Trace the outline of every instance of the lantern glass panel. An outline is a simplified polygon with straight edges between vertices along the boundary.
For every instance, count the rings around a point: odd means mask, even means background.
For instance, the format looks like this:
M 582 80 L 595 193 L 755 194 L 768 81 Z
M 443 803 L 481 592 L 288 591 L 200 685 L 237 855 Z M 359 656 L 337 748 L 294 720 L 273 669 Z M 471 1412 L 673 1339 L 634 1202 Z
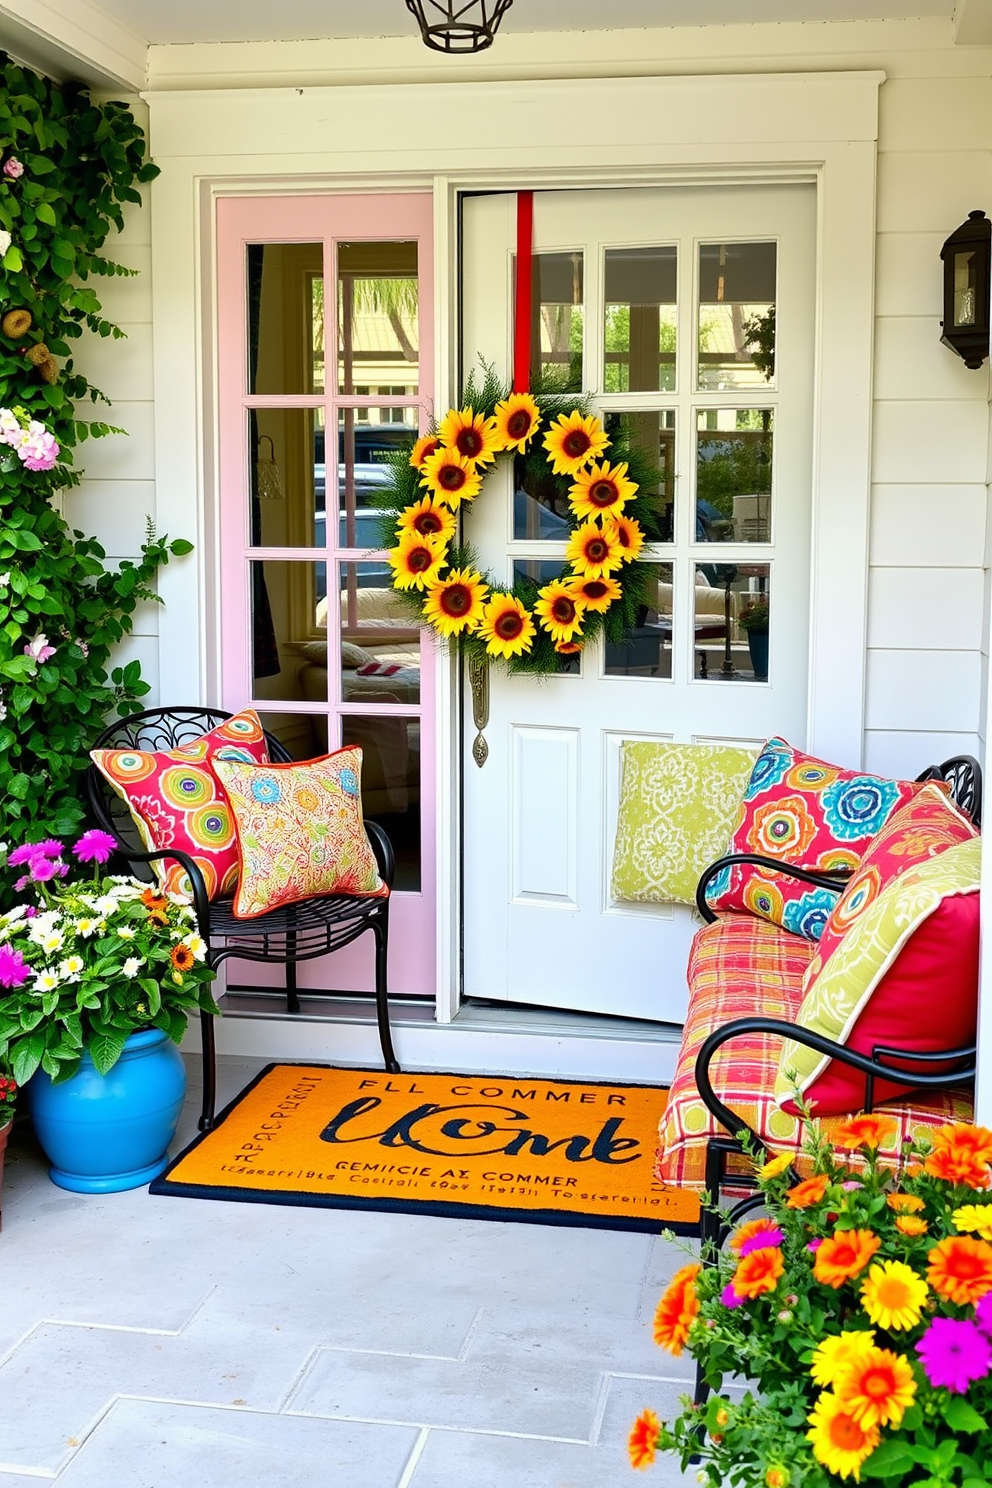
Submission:
M 954 290 L 953 321 L 955 326 L 969 326 L 975 324 L 977 275 L 976 270 L 976 254 L 974 250 L 957 251 L 954 256 Z

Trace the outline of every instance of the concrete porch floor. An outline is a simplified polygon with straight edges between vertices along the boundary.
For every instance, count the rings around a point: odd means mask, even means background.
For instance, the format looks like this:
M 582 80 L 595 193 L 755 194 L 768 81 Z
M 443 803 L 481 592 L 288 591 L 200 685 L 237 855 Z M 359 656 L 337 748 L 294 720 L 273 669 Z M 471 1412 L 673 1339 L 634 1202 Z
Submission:
M 41 1153 L 22 1139 L 8 1151 L 0 1242 L 0 1488 L 187 1488 L 297 1488 L 308 1483 L 353 1488 L 629 1488 L 641 1479 L 628 1466 L 625 1444 L 630 1423 L 646 1404 L 668 1417 L 691 1384 L 691 1361 L 662 1354 L 651 1341 L 650 1324 L 659 1293 L 686 1252 L 651 1235 L 415 1216 L 154 1197 L 143 1190 L 103 1197 L 74 1196 L 50 1184 Z M 219 1063 L 221 1106 L 249 1081 L 262 1061 L 228 1058 Z M 190 1091 L 175 1150 L 192 1138 L 198 1104 L 198 1065 L 190 1061 Z M 664 1459 L 644 1479 L 658 1488 L 696 1480 Z

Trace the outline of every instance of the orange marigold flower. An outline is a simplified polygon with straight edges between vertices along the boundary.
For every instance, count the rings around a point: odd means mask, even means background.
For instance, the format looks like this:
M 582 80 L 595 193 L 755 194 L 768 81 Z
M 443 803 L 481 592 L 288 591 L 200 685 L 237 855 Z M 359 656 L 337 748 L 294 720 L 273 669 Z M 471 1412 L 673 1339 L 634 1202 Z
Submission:
M 943 1125 L 933 1136 L 934 1150 L 945 1148 L 952 1150 L 962 1156 L 968 1154 L 976 1162 L 992 1163 L 992 1129 L 967 1123 L 957 1123 Z
M 953 1184 L 965 1186 L 977 1190 L 989 1189 L 990 1183 L 990 1170 L 987 1162 L 974 1160 L 967 1152 L 961 1152 L 947 1147 L 933 1150 L 926 1159 L 924 1167 L 927 1174 Z
M 961 1305 L 974 1304 L 992 1289 L 992 1246 L 986 1241 L 965 1236 L 951 1236 L 941 1241 L 929 1251 L 927 1278 L 933 1289 L 952 1302 Z
M 886 1200 L 887 1206 L 899 1213 L 917 1213 L 925 1208 L 923 1200 L 917 1196 L 898 1192 L 894 1192 L 887 1195 Z
M 834 1146 L 853 1149 L 862 1146 L 874 1149 L 888 1145 L 894 1141 L 898 1130 L 897 1123 L 890 1118 L 874 1113 L 858 1115 L 842 1123 L 831 1131 L 831 1140 Z
M 887 1349 L 872 1347 L 853 1359 L 833 1387 L 837 1396 L 863 1428 L 888 1425 L 898 1426 L 906 1410 L 913 1402 L 917 1389 L 911 1365 L 905 1357 Z
M 880 1240 L 872 1231 L 858 1229 L 836 1232 L 832 1237 L 824 1239 L 816 1251 L 813 1269 L 814 1278 L 823 1284 L 838 1289 L 844 1282 L 852 1279 L 862 1271 L 880 1247 Z
M 191 949 L 185 944 L 180 942 L 173 947 L 170 953 L 170 959 L 175 971 L 183 972 L 191 970 L 195 963 L 195 958 Z
M 628 1452 L 632 1468 L 643 1469 L 649 1466 L 655 1459 L 660 1428 L 660 1421 L 656 1414 L 649 1409 L 645 1409 L 636 1419 L 628 1437 Z
M 149 909 L 148 918 L 149 923 L 159 927 L 167 927 L 169 922 L 167 913 L 161 909 Z
M 746 1222 L 739 1226 L 729 1239 L 729 1247 L 735 1254 L 739 1254 L 741 1248 L 745 1241 L 768 1230 L 777 1230 L 779 1227 L 773 1219 L 764 1216 Z
M 699 1312 L 699 1303 L 695 1288 L 695 1281 L 702 1268 L 699 1263 L 690 1263 L 677 1271 L 670 1282 L 657 1307 L 654 1320 L 653 1337 L 655 1343 L 677 1357 L 681 1354 L 691 1326 Z
M 915 1238 L 926 1234 L 929 1227 L 927 1221 L 915 1215 L 901 1215 L 896 1216 L 895 1226 L 898 1231 L 909 1238 Z
M 731 1284 L 738 1297 L 753 1298 L 775 1290 L 784 1271 L 784 1257 L 779 1247 L 769 1247 L 750 1252 L 738 1262 Z
M 795 1209 L 803 1209 L 811 1207 L 821 1201 L 829 1185 L 829 1178 L 824 1174 L 817 1174 L 810 1178 L 802 1181 L 788 1190 L 786 1194 L 786 1206 Z
M 166 895 L 157 893 L 152 889 L 147 889 L 141 896 L 141 903 L 150 910 L 167 910 L 169 901 Z

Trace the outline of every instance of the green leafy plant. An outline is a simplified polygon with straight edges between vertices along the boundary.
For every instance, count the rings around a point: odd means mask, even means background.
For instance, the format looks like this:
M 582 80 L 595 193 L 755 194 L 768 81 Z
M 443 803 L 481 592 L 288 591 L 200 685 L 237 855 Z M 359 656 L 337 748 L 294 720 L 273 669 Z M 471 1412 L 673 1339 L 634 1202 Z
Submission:
M 83 821 L 82 780 L 89 748 L 112 712 L 130 713 L 149 690 L 136 661 L 113 668 L 112 650 L 132 629 L 134 611 L 142 600 L 156 601 L 152 580 L 169 557 L 188 553 L 192 544 L 157 537 L 150 527 L 139 560 L 109 569 L 101 544 L 70 527 L 52 500 L 59 491 L 79 483 L 73 451 L 87 440 L 121 432 L 102 419 L 78 417 L 78 406 L 108 402 L 74 365 L 73 344 L 86 332 L 116 339 L 124 334 L 104 317 L 91 278 L 133 273 L 100 253 L 111 231 L 122 229 L 124 203 L 141 204 L 137 185 L 152 180 L 158 169 L 146 160 L 143 133 L 125 104 L 95 104 L 82 86 L 56 83 L 0 57 L 0 409 L 37 432 L 36 443 L 57 451 L 53 462 L 29 460 L 5 437 L 0 462 L 0 838 L 16 843 L 74 832 Z
M 766 599 L 758 599 L 745 604 L 741 609 L 738 618 L 739 625 L 746 631 L 767 632 L 769 624 L 769 606 Z

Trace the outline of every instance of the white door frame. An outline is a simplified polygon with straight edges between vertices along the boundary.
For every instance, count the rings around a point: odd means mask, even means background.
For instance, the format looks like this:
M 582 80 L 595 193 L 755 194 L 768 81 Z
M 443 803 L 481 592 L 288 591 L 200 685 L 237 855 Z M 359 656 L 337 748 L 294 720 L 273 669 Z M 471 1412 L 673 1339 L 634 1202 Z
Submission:
M 153 156 L 163 172 L 152 188 L 156 470 L 159 526 L 197 541 L 198 561 L 172 566 L 161 576 L 160 673 L 162 698 L 170 702 L 206 700 L 216 677 L 216 551 L 210 548 L 216 502 L 213 202 L 222 193 L 434 189 L 435 197 L 436 406 L 443 411 L 455 393 L 456 193 L 466 190 L 685 184 L 816 183 L 818 217 L 817 344 L 814 410 L 808 748 L 848 766 L 860 766 L 863 754 L 878 96 L 883 72 L 864 72 L 291 88 L 148 92 Z M 437 773 L 439 813 L 438 1018 L 448 1022 L 458 1007 L 457 685 L 453 670 L 439 670 Z

